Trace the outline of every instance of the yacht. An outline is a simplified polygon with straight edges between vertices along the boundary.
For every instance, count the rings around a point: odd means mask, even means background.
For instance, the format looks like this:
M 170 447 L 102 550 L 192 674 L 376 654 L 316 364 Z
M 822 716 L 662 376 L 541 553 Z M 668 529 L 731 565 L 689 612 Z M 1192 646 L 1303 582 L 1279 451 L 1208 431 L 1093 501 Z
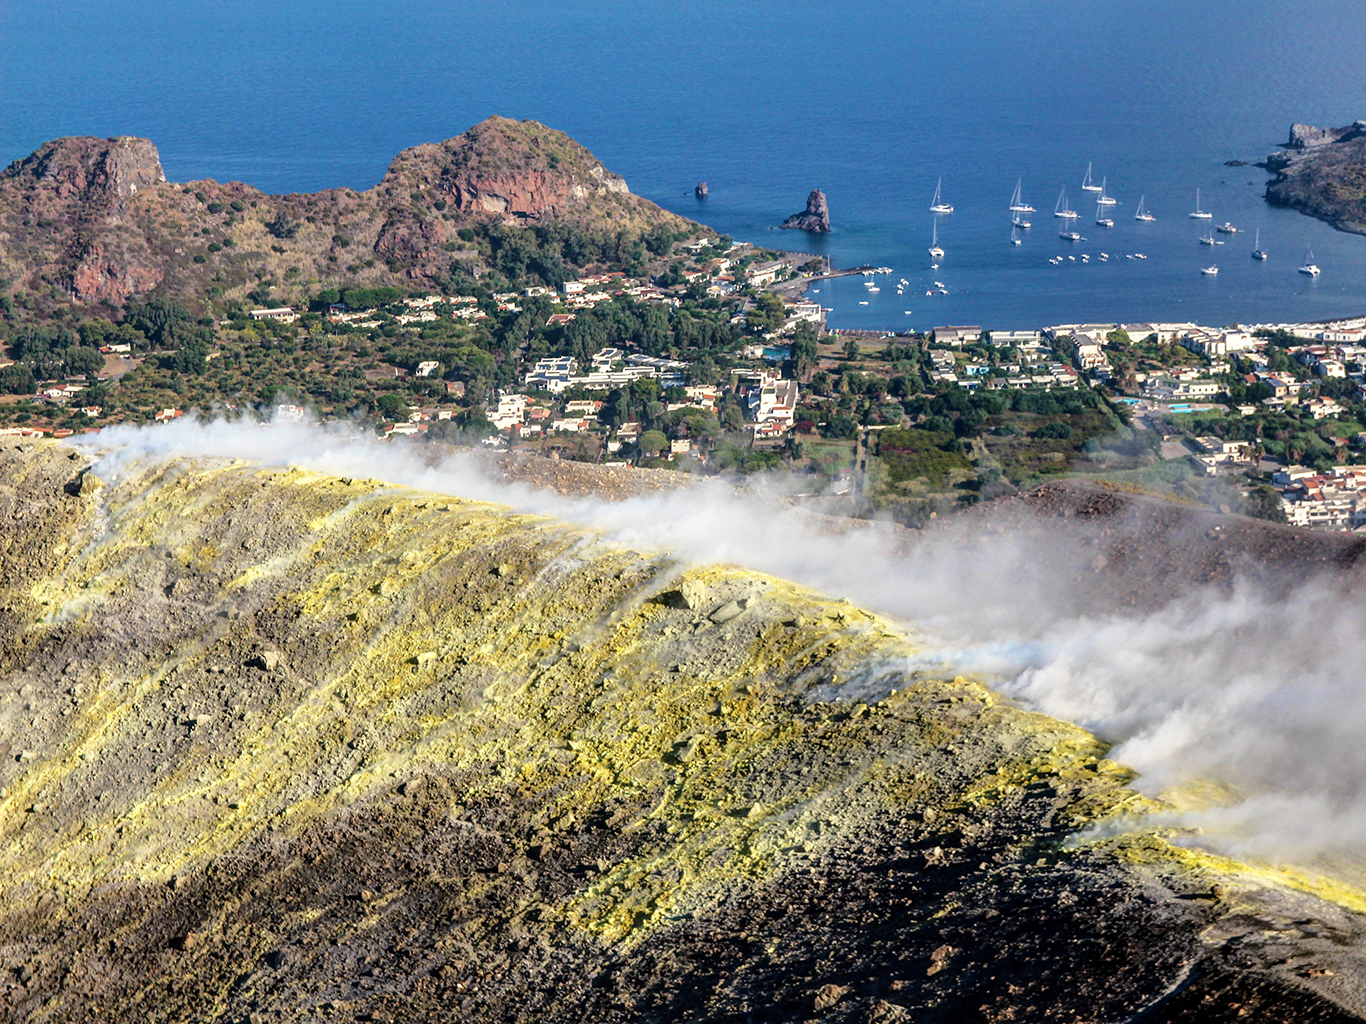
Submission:
M 1218 268 L 1215 264 L 1201 269 L 1201 274 L 1208 276 L 1216 276 L 1218 273 Z
M 1106 187 L 1107 179 L 1103 178 L 1099 197 L 1097 201 L 1100 206 L 1112 206 L 1117 205 L 1117 201 L 1106 193 Z
M 1076 242 L 1081 240 L 1080 234 L 1074 230 L 1071 229 L 1070 225 L 1065 224 L 1058 232 L 1059 237 L 1065 240 Z
M 1135 216 L 1135 220 L 1143 222 L 1153 222 L 1156 220 L 1155 216 L 1148 212 L 1145 207 L 1144 202 L 1145 197 L 1141 196 Z
M 1195 209 L 1189 216 L 1193 219 L 1212 219 L 1212 214 L 1202 210 L 1200 203 L 1200 190 L 1197 189 Z
M 1252 258 L 1258 260 L 1265 261 L 1268 257 L 1268 253 L 1260 248 L 1260 234 L 1259 229 L 1256 232 L 1254 242 L 1254 249 L 1252 253 Z
M 1312 249 L 1306 248 L 1305 264 L 1297 268 L 1300 273 L 1313 277 L 1317 277 L 1321 272 L 1320 268 L 1313 262 L 1313 258 Z
M 932 213 L 939 214 L 950 214 L 954 212 L 954 206 L 943 202 L 941 196 L 942 176 L 937 183 L 933 201 L 930 209 Z
M 1013 213 L 1031 213 L 1036 212 L 1034 207 L 1025 203 L 1022 197 L 1022 179 L 1018 181 L 1011 199 L 1009 210 Z
M 1067 207 L 1065 188 L 1060 194 L 1058 202 L 1055 207 L 1055 217 L 1066 219 L 1076 219 L 1078 214 Z
M 1212 230 L 1200 237 L 1199 242 L 1203 245 L 1208 245 L 1212 246 L 1216 244 L 1216 241 Z
M 1236 234 L 1238 230 L 1231 222 L 1227 222 L 1217 227 L 1217 231 L 1224 234 Z
M 1032 222 L 1017 213 L 1016 215 L 1012 217 L 1012 226 L 1019 229 L 1028 229 L 1032 226 Z
M 938 246 L 937 239 L 937 220 L 933 224 L 932 244 L 928 251 L 930 256 L 936 261 L 943 258 L 944 254 L 944 250 Z
M 1088 166 L 1081 187 L 1084 191 L 1093 192 L 1103 192 L 1103 186 L 1097 186 L 1093 184 L 1092 177 L 1092 164 L 1088 162 Z
M 1114 227 L 1114 221 L 1107 214 L 1103 205 L 1098 204 L 1096 214 L 1095 223 L 1100 226 L 1110 228 Z

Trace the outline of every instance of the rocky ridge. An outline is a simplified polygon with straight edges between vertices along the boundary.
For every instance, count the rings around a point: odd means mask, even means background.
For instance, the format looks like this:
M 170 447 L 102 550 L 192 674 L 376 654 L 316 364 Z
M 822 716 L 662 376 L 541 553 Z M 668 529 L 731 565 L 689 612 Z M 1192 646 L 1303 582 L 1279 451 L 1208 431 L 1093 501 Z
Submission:
M 1323 129 L 1303 124 L 1292 125 L 1285 148 L 1267 158 L 1265 167 L 1277 176 L 1267 185 L 1266 198 L 1272 204 L 1291 207 L 1330 224 L 1338 229 L 1355 233 L 1366 233 L 1366 121 L 1358 120 L 1348 127 Z
M 686 232 L 699 227 L 631 194 L 624 181 L 564 133 L 533 122 L 494 117 L 445 142 L 416 146 L 397 155 L 379 184 L 364 192 L 341 188 L 309 194 L 268 195 L 239 182 L 167 183 L 155 145 L 143 138 L 69 138 L 52 141 L 0 172 L 0 278 L 41 293 L 57 287 L 79 303 L 117 305 L 155 289 L 197 299 L 210 292 L 241 295 L 267 277 L 279 283 L 281 300 L 289 296 L 289 281 L 315 279 L 323 284 L 441 284 L 459 267 L 478 274 L 483 265 L 480 251 L 459 237 L 461 227 L 492 222 L 524 226 L 560 222 L 596 233 Z
M 106 471 L 51 443 L 0 442 L 0 649 L 0 1016 L 13 1021 L 357 1020 L 548 1021 L 790 1020 L 947 1022 L 968 1020 L 1341 1021 L 1362 1019 L 1362 897 L 1320 879 L 1248 866 L 1173 845 L 1171 832 L 1122 822 L 1151 806 L 1084 730 L 1006 704 L 977 682 L 911 668 L 920 642 L 908 629 L 781 581 L 728 567 L 693 567 L 607 545 L 575 529 L 494 506 L 360 480 L 218 460 L 175 460 Z M 1077 838 L 1102 822 L 1104 838 Z

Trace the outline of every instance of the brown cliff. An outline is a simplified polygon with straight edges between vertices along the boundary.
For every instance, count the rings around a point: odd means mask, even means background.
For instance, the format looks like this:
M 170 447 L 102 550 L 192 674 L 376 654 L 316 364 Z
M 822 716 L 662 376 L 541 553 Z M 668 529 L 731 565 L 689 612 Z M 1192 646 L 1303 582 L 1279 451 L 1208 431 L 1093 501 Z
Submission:
M 143 138 L 70 138 L 53 141 L 0 172 L 0 277 L 53 303 L 63 293 L 76 303 L 116 305 L 156 289 L 186 298 L 201 298 L 211 290 L 229 300 L 271 281 L 273 302 L 297 299 L 292 281 L 368 285 L 423 282 L 436 287 L 459 268 L 477 276 L 485 267 L 487 251 L 459 237 L 462 228 L 499 222 L 512 226 L 537 226 L 557 220 L 599 237 L 657 232 L 690 233 L 700 227 L 630 193 L 625 182 L 567 135 L 534 122 L 492 117 L 458 137 L 402 151 L 376 186 L 364 192 L 338 188 L 310 194 L 268 195 L 240 182 L 167 183 L 155 145 Z

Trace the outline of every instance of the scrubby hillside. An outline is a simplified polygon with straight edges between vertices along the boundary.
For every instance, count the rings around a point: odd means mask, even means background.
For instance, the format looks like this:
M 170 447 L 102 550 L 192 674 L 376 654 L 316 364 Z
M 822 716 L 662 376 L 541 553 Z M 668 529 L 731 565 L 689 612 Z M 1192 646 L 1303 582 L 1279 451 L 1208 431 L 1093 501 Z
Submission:
M 47 307 L 71 299 L 81 304 L 119 306 L 130 297 L 157 290 L 190 299 L 241 298 L 270 281 L 272 298 L 282 302 L 307 281 L 324 287 L 345 283 L 441 286 L 454 274 L 479 274 L 488 264 L 506 227 L 540 227 L 540 246 L 572 268 L 630 252 L 644 238 L 657 248 L 700 228 L 630 193 L 625 182 L 569 136 L 534 122 L 492 117 L 458 137 L 400 152 L 379 184 L 365 192 L 336 188 L 312 194 L 268 195 L 239 182 L 167 183 L 155 145 L 144 138 L 63 138 L 49 143 L 0 172 L 0 278 L 37 293 Z
M 730 567 L 692 567 L 610 546 L 573 528 L 488 505 L 361 480 L 217 461 L 149 463 L 105 484 L 57 445 L 3 443 L 0 456 L 0 882 L 0 1016 L 13 1021 L 678 1021 L 1354 1020 L 1362 1013 L 1358 897 L 1293 875 L 1259 871 L 1172 845 L 1167 834 L 1121 823 L 1151 805 L 1126 786 L 1131 776 L 1084 730 L 1004 704 L 980 684 L 912 668 L 918 640 L 905 628 L 792 585 Z M 1080 841 L 1077 832 L 1104 821 L 1107 837 Z

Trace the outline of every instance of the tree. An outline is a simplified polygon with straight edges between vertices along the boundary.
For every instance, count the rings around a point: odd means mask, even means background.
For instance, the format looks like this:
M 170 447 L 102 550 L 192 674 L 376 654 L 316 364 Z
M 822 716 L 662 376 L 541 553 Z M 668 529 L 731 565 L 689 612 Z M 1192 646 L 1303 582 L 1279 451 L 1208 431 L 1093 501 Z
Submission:
M 394 421 L 407 418 L 407 411 L 408 401 L 402 396 L 391 392 L 380 396 L 377 402 L 377 407 L 387 420 Z
M 1285 524 L 1287 520 L 1282 499 L 1278 492 L 1269 485 L 1261 484 L 1252 489 L 1248 496 L 1246 508 L 1246 515 L 1272 522 Z
M 824 436 L 828 438 L 847 439 L 853 439 L 858 431 L 858 424 L 854 419 L 848 416 L 840 415 L 831 418 L 825 427 Z
M 643 453 L 659 453 L 668 449 L 670 445 L 668 438 L 659 430 L 648 430 L 640 437 L 639 446 Z
M 17 363 L 0 369 L 0 392 L 8 394 L 33 394 L 36 388 L 36 382 L 33 374 L 29 366 L 23 363 Z
M 173 348 L 180 338 L 191 332 L 196 325 L 189 312 L 174 299 L 154 298 L 142 305 L 129 304 L 126 311 L 125 322 L 143 333 L 155 346 L 163 348 Z
M 858 358 L 860 350 L 856 340 L 851 338 L 843 344 L 843 351 L 847 360 L 852 361 Z
M 790 351 L 790 355 L 793 365 L 794 376 L 799 379 L 803 379 L 814 369 L 817 359 L 817 337 L 815 328 L 810 322 L 804 321 L 799 324 L 794 332 Z

